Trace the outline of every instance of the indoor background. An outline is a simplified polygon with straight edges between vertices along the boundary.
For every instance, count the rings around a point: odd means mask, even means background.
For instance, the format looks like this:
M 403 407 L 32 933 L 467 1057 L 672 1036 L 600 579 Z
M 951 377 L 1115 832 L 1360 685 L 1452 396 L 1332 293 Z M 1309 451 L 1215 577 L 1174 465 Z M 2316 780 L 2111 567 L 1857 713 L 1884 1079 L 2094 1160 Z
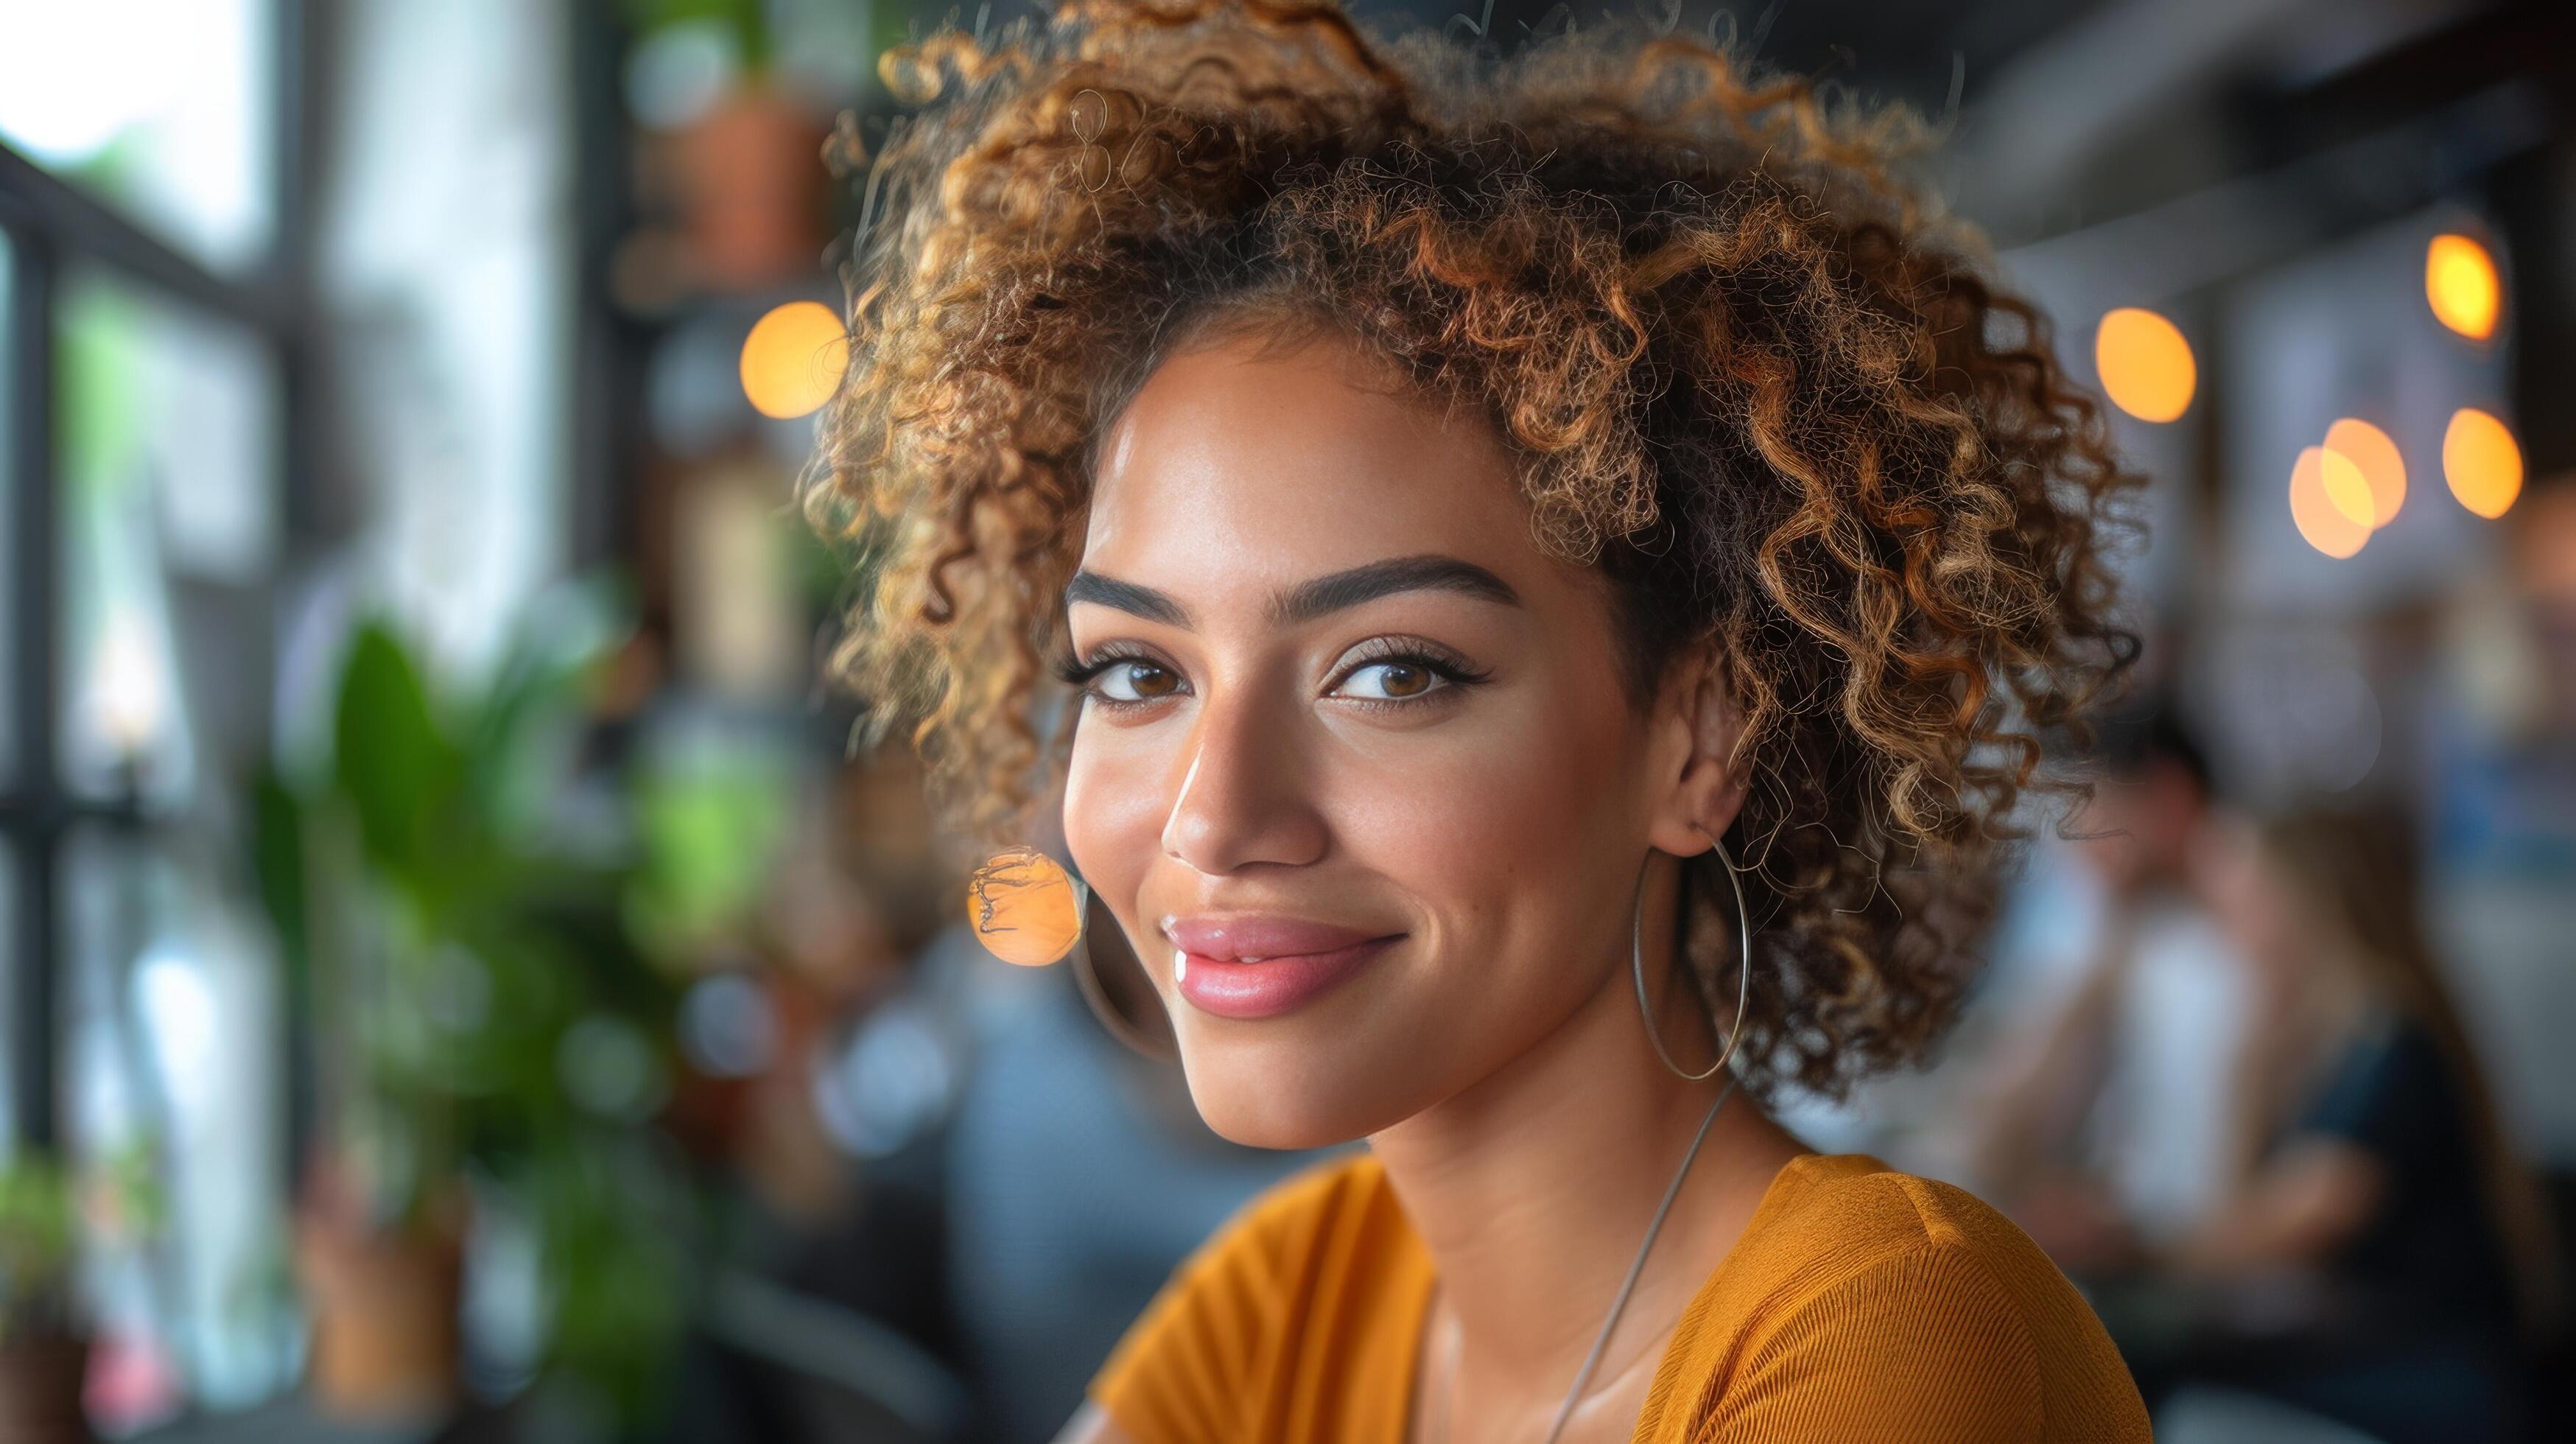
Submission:
M 870 145 L 894 114 L 875 57 L 934 25 L 997 26 L 1025 9 L 871 0 L 0 0 L 0 1120 L 0 1439 L 1044 1440 L 1163 1274 L 1250 1192 L 1308 1160 L 1235 1149 L 1199 1127 L 1173 1074 L 1096 1023 L 1069 968 L 1011 969 L 965 935 L 959 866 L 900 757 L 853 752 L 858 712 L 823 676 L 855 561 L 815 538 L 794 507 L 845 299 L 836 269 L 865 184 L 825 160 Z M 2498 1119 L 2563 1226 L 2576 1160 L 2576 278 L 2576 9 L 2554 0 L 1698 0 L 1638 9 L 1866 97 L 1909 102 L 1950 133 L 1936 175 L 2011 282 L 2052 312 L 2067 365 L 2110 395 L 2117 439 L 2151 479 L 2148 541 L 2123 553 L 2143 635 L 2139 766 L 2180 757 L 2214 815 L 2367 804 L 2416 859 L 2407 877 Z M 1981 1185 L 1984 1079 L 2082 979 L 2115 899 L 2074 845 L 2043 840 L 2014 879 L 1988 983 L 1939 1068 L 1789 1113 L 1811 1141 Z M 2118 1106 L 2159 1119 L 2158 1158 L 2103 1161 L 2105 1187 L 2143 1236 L 2201 1206 L 2226 1107 L 2217 1085 L 2256 1011 L 2214 946 L 2135 989 Z M 2174 1396 L 2167 1438 L 2367 1438 L 2279 1401 L 2212 1386 Z M 1354 3 L 1506 49 L 1581 6 Z

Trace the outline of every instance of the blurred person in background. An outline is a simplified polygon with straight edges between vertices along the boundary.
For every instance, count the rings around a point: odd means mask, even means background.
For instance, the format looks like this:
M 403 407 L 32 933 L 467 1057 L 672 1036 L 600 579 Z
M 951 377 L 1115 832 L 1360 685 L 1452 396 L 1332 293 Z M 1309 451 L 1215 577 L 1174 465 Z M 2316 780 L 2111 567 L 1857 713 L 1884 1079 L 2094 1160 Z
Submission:
M 2095 753 L 2102 779 L 2088 805 L 2067 827 L 2077 868 L 2054 875 L 2056 886 L 2081 891 L 2078 952 L 2052 967 L 2060 979 L 2033 1001 L 1999 1000 L 1997 1006 L 2028 1021 L 2008 1033 L 1967 1109 L 1972 1174 L 2065 1268 L 2078 1270 L 2124 1256 L 2138 1237 L 2170 1241 L 2203 1215 L 2223 1185 L 2231 1125 L 2223 1077 L 2243 1015 L 2241 975 L 2228 941 L 2195 890 L 2193 864 L 2207 842 L 2214 807 L 2209 766 L 2196 740 L 2168 705 L 2144 705 L 2104 724 Z
M 2331 1417 L 2391 1443 L 2520 1439 L 2524 1362 L 2557 1316 L 2556 1253 L 2537 1185 L 2512 1146 L 2418 915 L 2418 883 L 2404 820 L 2377 811 L 2309 811 L 2217 829 L 2196 868 L 2248 972 L 2252 1018 L 2230 1078 L 2233 1156 L 2220 1194 L 2180 1239 L 2130 1261 L 2139 1288 L 2112 1287 L 2103 1305 L 2152 1403 L 2186 1382 L 2246 1388 Z
M 2576 1053 L 2564 1041 L 2576 1008 L 2576 971 L 2567 967 L 2569 938 L 2576 935 L 2576 472 L 2538 478 L 2503 519 L 2506 563 L 2467 581 L 2452 600 L 2440 639 L 2440 685 L 2431 700 L 2426 731 L 2425 860 L 2437 925 L 2472 967 L 2461 977 L 2464 1005 L 2493 1049 L 2499 1091 L 2516 1101 L 2515 1120 L 2528 1147 L 2560 1170 L 2562 1219 L 2576 1220 Z

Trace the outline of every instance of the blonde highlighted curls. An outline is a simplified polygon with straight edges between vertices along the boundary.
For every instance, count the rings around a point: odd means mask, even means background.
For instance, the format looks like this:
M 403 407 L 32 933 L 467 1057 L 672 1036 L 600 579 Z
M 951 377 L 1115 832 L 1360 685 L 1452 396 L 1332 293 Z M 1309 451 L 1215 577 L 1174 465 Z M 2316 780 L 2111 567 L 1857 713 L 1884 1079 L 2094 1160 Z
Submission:
M 1833 1094 L 1862 1072 L 1919 1059 L 1955 1008 L 2019 797 L 2078 785 L 2042 763 L 2042 740 L 2072 733 L 2137 647 L 2117 625 L 2106 549 L 2137 480 L 2116 461 L 2099 410 L 2054 361 L 2043 317 L 1983 279 L 1972 240 L 1931 216 L 1894 170 L 1925 134 L 1905 112 L 1829 107 L 1801 80 L 1756 77 L 1710 42 L 1614 26 L 1537 41 L 1507 59 L 1421 34 L 1385 41 L 1311 0 L 1077 0 L 987 41 L 949 30 L 887 55 L 887 80 L 920 107 L 867 159 L 867 215 L 852 264 L 852 358 L 807 495 L 816 518 L 863 543 L 863 594 L 838 660 L 884 722 L 908 720 L 953 816 L 986 836 L 1009 837 L 1062 761 L 1045 653 L 1062 645 L 1061 591 L 1077 561 L 1095 439 L 1161 356 L 1212 325 L 1326 329 L 1357 340 L 1432 396 L 1486 415 L 1515 450 L 1538 544 L 1611 578 L 1635 696 L 1648 699 L 1676 648 L 1713 641 L 1747 722 L 1738 760 L 1755 780 L 1732 834 L 1758 936 L 1743 1067 L 1756 1089 L 1788 1081 Z M 1704 988 L 1731 1001 L 1737 974 L 1724 878 L 1695 876 L 1689 950 Z

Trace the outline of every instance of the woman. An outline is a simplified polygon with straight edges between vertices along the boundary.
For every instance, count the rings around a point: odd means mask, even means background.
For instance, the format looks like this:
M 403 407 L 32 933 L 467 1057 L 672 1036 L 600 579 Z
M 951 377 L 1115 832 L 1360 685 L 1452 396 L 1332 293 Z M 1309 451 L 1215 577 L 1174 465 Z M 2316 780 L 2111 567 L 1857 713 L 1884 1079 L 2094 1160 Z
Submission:
M 958 814 L 1006 840 L 1061 760 L 1070 857 L 1154 974 L 1197 1109 L 1226 1137 L 1281 1149 L 1367 1138 L 1369 1149 L 1266 1193 L 1183 1268 L 1096 1379 L 1071 1441 L 2145 1439 L 2136 1391 L 2087 1307 L 2028 1241 L 1972 1198 L 1859 1157 L 1815 1157 L 1758 1106 L 1776 1086 L 1823 1089 L 1919 1057 L 1953 1010 L 1996 841 L 2050 731 L 2073 721 L 2134 648 L 2113 626 L 2097 528 L 2128 483 L 2027 307 L 1997 294 L 1882 164 L 1910 132 L 1896 120 L 1831 114 L 1794 82 L 1751 83 L 1705 42 L 1584 31 L 1498 61 L 1423 38 L 1382 45 L 1328 4 L 1070 4 L 1044 32 L 938 36 L 891 58 L 888 79 L 931 106 L 875 157 L 854 274 L 853 347 L 813 505 L 866 547 L 869 587 L 844 660 L 887 717 L 907 716 Z
M 2202 883 L 2251 971 L 2256 1010 L 2235 1082 L 2239 1128 L 2234 1186 L 2167 1257 L 2150 1260 L 2197 1308 L 2156 1310 L 2184 1327 L 2169 1345 L 2136 1340 L 2139 1368 L 2154 1391 L 2190 1378 L 2254 1388 L 2353 1423 L 2388 1441 L 2518 1439 L 2523 1344 L 2553 1320 L 2554 1249 L 2541 1199 L 2504 1133 L 2421 926 L 2405 820 L 2373 813 L 2312 810 L 2226 829 L 2202 857 Z M 2258 1324 L 2244 1321 L 2244 1301 L 2262 1294 Z

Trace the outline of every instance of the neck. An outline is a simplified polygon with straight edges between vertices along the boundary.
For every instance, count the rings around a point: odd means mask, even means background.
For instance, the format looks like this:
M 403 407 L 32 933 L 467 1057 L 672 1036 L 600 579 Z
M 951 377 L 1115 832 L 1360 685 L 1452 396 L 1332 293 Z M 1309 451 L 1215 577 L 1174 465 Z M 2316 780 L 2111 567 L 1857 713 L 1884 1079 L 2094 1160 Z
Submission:
M 1474 1086 L 1371 1138 L 1407 1216 L 1432 1256 L 1440 1282 L 1442 1319 L 1457 1332 L 1460 1396 L 1554 1409 L 1588 1353 L 1660 1202 L 1725 1080 L 1686 1081 L 1666 1069 L 1648 1046 L 1621 937 L 1619 962 L 1574 1014 L 1541 1041 Z M 1781 1166 L 1805 1150 L 1739 1091 L 1712 1122 L 1604 1355 L 1597 1382 L 1606 1387 L 1654 1348 L 1735 1240 Z M 1696 1069 L 1714 1056 L 1693 989 L 1673 988 L 1657 1004 L 1675 1061 Z M 1670 919 L 1677 878 L 1670 859 L 1658 859 L 1664 877 L 1649 882 L 1648 917 Z M 1648 958 L 1671 957 L 1668 925 L 1663 939 L 1648 935 Z

